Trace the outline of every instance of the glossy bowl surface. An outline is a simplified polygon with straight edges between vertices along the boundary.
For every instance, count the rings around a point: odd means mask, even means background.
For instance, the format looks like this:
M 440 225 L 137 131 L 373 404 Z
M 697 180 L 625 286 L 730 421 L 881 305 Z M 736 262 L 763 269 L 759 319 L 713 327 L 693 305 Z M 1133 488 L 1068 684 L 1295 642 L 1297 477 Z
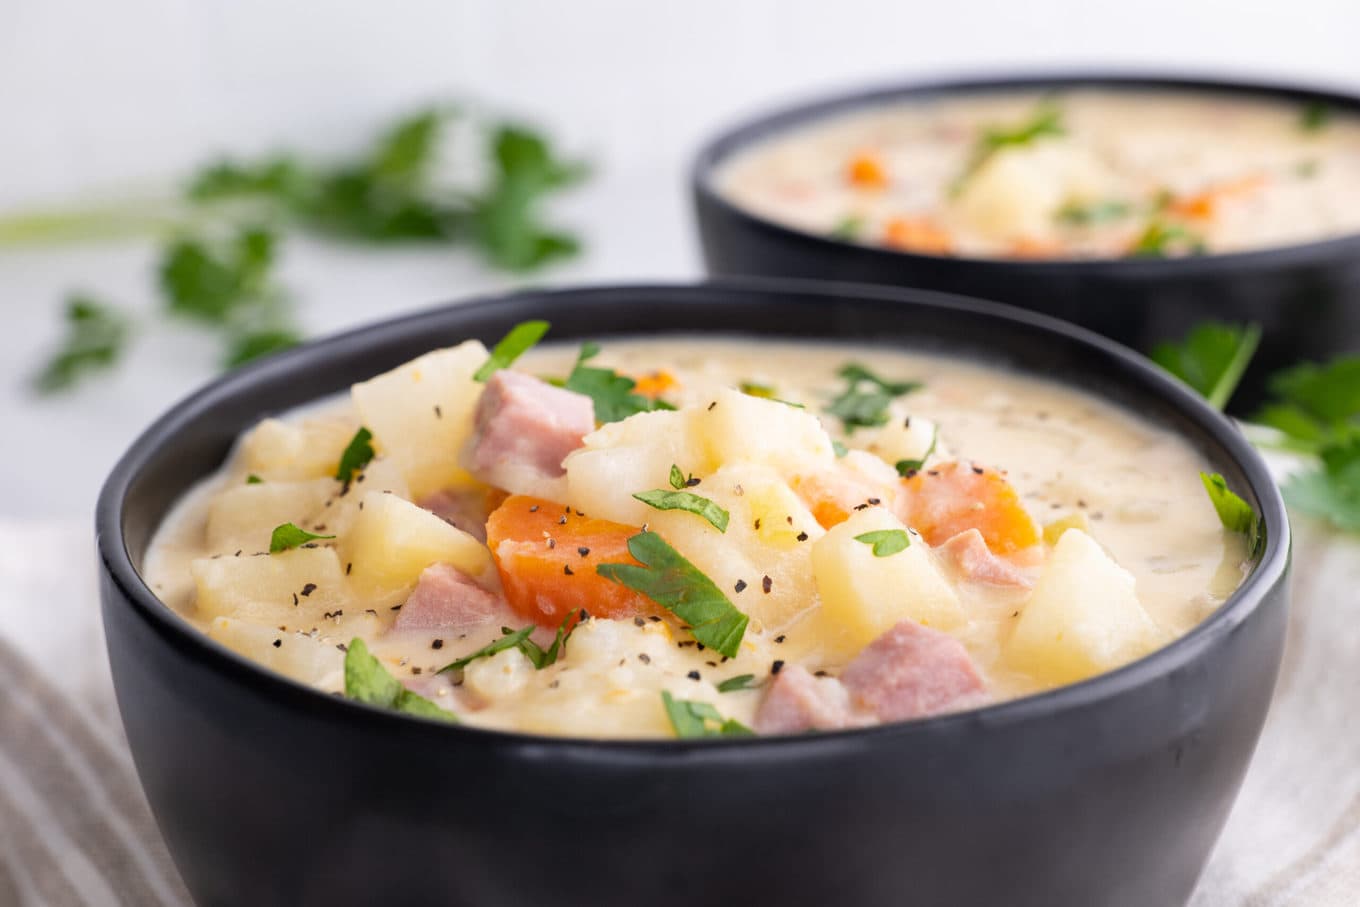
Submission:
M 1263 342 L 1234 407 L 1244 412 L 1262 400 L 1265 375 L 1304 359 L 1321 359 L 1360 349 L 1360 234 L 1263 250 L 1169 259 L 1031 260 L 938 257 L 846 242 L 784 226 L 751 213 L 728 201 L 715 185 L 715 174 L 735 155 L 777 135 L 842 114 L 888 104 L 986 93 L 1095 88 L 1121 92 L 1160 90 L 1327 104 L 1340 114 L 1360 116 L 1360 95 L 1275 83 L 1161 75 L 1132 75 L 1094 72 L 982 77 L 901 85 L 849 92 L 754 117 L 715 137 L 697 155 L 690 181 L 703 255 L 708 271 L 715 276 L 750 275 L 864 282 L 933 289 L 1005 302 L 1082 325 L 1146 353 L 1158 341 L 1180 338 L 1201 321 L 1258 322 L 1265 329 Z
M 1173 905 L 1187 899 L 1229 811 L 1267 711 L 1284 640 L 1289 530 L 1279 495 L 1260 458 L 1229 422 L 1134 354 L 1093 335 L 1033 314 L 942 294 L 784 282 L 732 281 L 718 284 L 533 291 L 441 308 L 308 344 L 221 378 L 176 406 L 134 443 L 105 484 L 96 514 L 104 621 L 118 699 L 141 779 L 178 867 L 200 905 L 364 905 L 377 903 L 630 905 L 839 904 Z M 237 434 L 260 418 L 312 401 L 431 349 L 473 337 L 489 342 L 530 316 L 548 318 L 557 340 L 672 333 L 822 339 L 951 352 L 1073 383 L 1182 433 L 1263 514 L 1268 539 L 1259 563 L 1238 592 L 1204 623 L 1165 648 L 1118 671 L 1042 694 L 964 713 L 864 730 L 740 741 L 599 741 L 506 734 L 413 719 L 322 694 L 266 671 L 207 639 L 157 600 L 137 572 L 153 531 L 177 498 L 222 462 Z

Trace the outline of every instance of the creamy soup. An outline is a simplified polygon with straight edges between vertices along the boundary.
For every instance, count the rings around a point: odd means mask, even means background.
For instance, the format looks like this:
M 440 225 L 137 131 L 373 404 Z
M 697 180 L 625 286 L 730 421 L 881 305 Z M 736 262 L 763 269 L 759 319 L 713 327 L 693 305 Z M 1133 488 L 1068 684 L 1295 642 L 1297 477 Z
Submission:
M 350 397 L 260 424 L 245 435 L 227 464 L 183 501 L 157 534 L 146 561 L 145 577 L 165 602 L 217 642 L 305 684 L 383 705 L 480 727 L 559 735 L 650 737 L 801 733 L 915 718 L 1023 696 L 1117 668 L 1183 634 L 1226 600 L 1250 568 L 1245 537 L 1225 530 L 1202 486 L 1203 460 L 1186 442 L 1134 414 L 1073 389 L 987 364 L 871 347 L 698 338 L 610 341 L 601 351 L 545 345 L 494 373 L 479 342 L 437 351 L 354 387 Z
M 876 107 L 789 129 L 735 157 L 717 175 L 717 186 L 732 202 L 760 216 L 807 232 L 929 255 L 1052 259 L 1168 256 L 1228 252 L 1308 242 L 1360 232 L 1360 119 L 1322 106 L 1225 95 L 1091 90 L 976 95 Z

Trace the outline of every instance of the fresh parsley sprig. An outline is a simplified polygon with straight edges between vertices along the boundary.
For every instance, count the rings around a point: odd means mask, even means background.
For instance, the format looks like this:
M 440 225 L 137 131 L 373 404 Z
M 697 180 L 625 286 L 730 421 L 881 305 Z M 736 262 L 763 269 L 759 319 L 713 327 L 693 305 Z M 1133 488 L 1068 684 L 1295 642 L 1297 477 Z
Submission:
M 852 433 L 858 428 L 882 426 L 887 423 L 889 407 L 894 399 L 921 388 L 922 383 L 914 381 L 893 381 L 884 379 L 858 363 L 848 363 L 838 370 L 838 376 L 846 380 L 847 387 L 828 404 L 826 412 L 840 419 L 847 434 Z
M 661 489 L 651 490 L 635 493 L 634 498 L 656 509 L 664 511 L 677 510 L 689 512 L 702 517 L 721 532 L 725 532 L 730 520 L 730 513 L 712 500 L 682 489 L 699 484 L 699 480 L 691 476 L 687 478 L 676 464 L 672 464 L 669 476 L 669 481 L 673 490 Z
M 1228 531 L 1242 534 L 1246 537 L 1249 556 L 1255 556 L 1264 541 L 1262 521 L 1259 515 L 1246 501 L 1227 487 L 1226 479 L 1219 473 L 1202 473 L 1201 478 L 1206 491 L 1222 524 Z
M 602 423 L 620 421 L 638 413 L 675 408 L 661 400 L 653 400 L 634 392 L 636 381 L 611 369 L 586 365 L 601 352 L 599 343 L 587 342 L 582 345 L 573 369 L 562 384 L 566 389 L 590 397 L 593 402 L 596 421 Z
M 344 664 L 345 694 L 347 698 L 383 708 L 417 716 L 438 719 L 457 724 L 457 716 L 408 689 L 387 671 L 376 657 L 372 656 L 363 640 L 356 637 L 348 644 Z
M 870 546 L 874 557 L 887 557 L 906 549 L 910 546 L 910 536 L 905 530 L 897 529 L 871 531 L 855 536 L 854 540 Z
M 361 426 L 347 445 L 340 458 L 335 476 L 336 480 L 348 484 L 357 472 L 362 471 L 377 455 L 372 443 L 373 435 L 369 429 Z
M 1152 349 L 1150 357 L 1167 371 L 1179 378 L 1207 399 L 1210 404 L 1220 411 L 1224 408 L 1237 387 L 1260 343 L 1261 329 L 1258 324 L 1235 325 L 1207 322 L 1195 327 L 1182 342 L 1163 342 Z
M 999 152 L 1008 148 L 1028 146 L 1043 138 L 1060 137 L 1066 133 L 1062 109 L 1051 99 L 1046 99 L 1038 104 L 1026 120 L 1011 126 L 994 125 L 986 127 L 978 137 L 965 168 L 951 186 L 951 194 L 957 195 L 974 175 Z
M 488 360 L 474 373 L 473 379 L 478 382 L 485 382 L 492 374 L 513 364 L 517 359 L 540 341 L 550 328 L 549 322 L 540 320 L 532 320 L 517 324 L 496 344 L 490 352 Z
M 272 531 L 269 549 L 270 554 L 278 553 L 296 548 L 307 543 L 319 540 L 329 540 L 337 537 L 333 535 L 321 535 L 310 532 L 288 522 L 278 526 Z
M 667 716 L 678 738 L 685 739 L 732 736 L 754 736 L 754 731 L 733 719 L 725 719 L 714 706 L 708 703 L 674 698 L 667 690 L 661 694 Z
M 75 293 L 66 300 L 64 315 L 66 326 L 66 334 L 59 347 L 42 369 L 32 378 L 33 386 L 40 393 L 49 394 L 68 389 L 87 375 L 113 367 L 122 354 L 131 331 L 130 319 L 115 308 L 88 295 Z

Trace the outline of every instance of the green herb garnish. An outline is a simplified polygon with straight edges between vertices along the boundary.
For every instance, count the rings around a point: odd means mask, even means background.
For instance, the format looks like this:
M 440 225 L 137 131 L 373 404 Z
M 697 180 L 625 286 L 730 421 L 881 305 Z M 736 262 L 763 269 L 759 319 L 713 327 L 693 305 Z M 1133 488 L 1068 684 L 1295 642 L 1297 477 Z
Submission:
M 729 522 L 729 513 L 718 504 L 707 498 L 685 491 L 676 491 L 659 489 L 635 493 L 634 498 L 656 509 L 664 511 L 678 510 L 692 513 L 703 518 L 720 531 L 725 532 Z
M 628 539 L 629 552 L 642 566 L 630 564 L 600 564 L 596 569 L 599 574 L 645 595 L 688 624 L 695 640 L 729 657 L 736 657 L 749 620 L 748 616 L 739 611 L 711 580 L 654 532 L 644 531 Z
M 908 478 L 916 474 L 925 464 L 934 453 L 937 447 L 939 430 L 937 425 L 933 429 L 931 441 L 925 453 L 918 459 L 906 459 L 898 460 L 895 465 L 896 470 L 901 477 Z
M 734 676 L 723 681 L 717 685 L 717 690 L 721 693 L 739 691 L 757 688 L 760 685 L 755 682 L 755 675 L 751 674 L 743 674 Z
M 538 343 L 547 332 L 550 326 L 547 321 L 532 320 L 517 324 L 496 344 L 490 352 L 488 360 L 474 373 L 473 379 L 478 382 L 484 382 L 496 371 L 508 367 L 524 353 Z
M 833 452 L 837 458 L 843 458 L 849 451 L 845 444 L 844 444 L 838 440 L 833 440 L 832 443 Z
M 1112 222 L 1128 218 L 1133 212 L 1133 206 L 1127 202 L 1119 200 L 1101 200 L 1090 202 L 1069 202 L 1056 212 L 1055 218 L 1058 222 L 1073 226 L 1088 226 Z
M 371 443 L 373 437 L 371 431 L 364 427 L 360 427 L 343 452 L 339 462 L 335 478 L 342 483 L 347 483 L 351 481 L 355 473 L 360 471 L 375 458 L 376 453 Z
M 910 546 L 910 539 L 906 530 L 894 529 L 867 532 L 854 537 L 854 540 L 872 546 L 872 554 L 876 557 L 886 557 L 904 550 Z
M 529 636 L 538 628 L 534 625 L 529 625 L 518 630 L 512 630 L 503 626 L 501 631 L 503 636 L 478 650 L 460 658 L 441 668 L 438 673 L 442 673 L 461 670 L 473 661 L 485 657 L 489 657 L 508 649 L 520 647 L 521 644 L 529 640 Z
M 1312 469 L 1291 476 L 1285 483 L 1282 489 L 1287 502 L 1300 511 L 1328 521 L 1338 528 L 1349 532 L 1360 532 L 1360 433 L 1353 429 L 1350 437 L 1342 441 L 1333 441 L 1322 449 L 1319 456 L 1320 464 Z
M 293 549 L 312 541 L 335 539 L 336 535 L 320 535 L 309 532 L 290 522 L 278 526 L 272 531 L 269 550 L 271 554 Z
M 409 690 L 387 671 L 378 659 L 370 654 L 363 640 L 356 637 L 348 644 L 344 664 L 345 696 L 375 706 L 421 717 L 434 718 L 456 723 L 457 716 L 441 708 L 431 701 Z
M 638 413 L 674 408 L 659 400 L 654 401 L 632 392 L 636 385 L 634 380 L 611 369 L 589 366 L 585 364 L 600 353 L 600 346 L 592 341 L 583 344 L 575 365 L 563 385 L 567 389 L 590 397 L 593 401 L 596 420 L 601 423 L 620 421 Z
M 1143 231 L 1135 240 L 1129 251 L 1130 257 L 1155 258 L 1164 258 L 1177 249 L 1183 249 L 1191 254 L 1198 255 L 1207 253 L 1207 246 L 1201 237 L 1184 227 L 1176 224 L 1169 224 L 1160 220 L 1150 221 Z
M 245 484 L 250 485 L 263 484 L 264 480 L 259 476 L 255 474 L 251 474 L 246 477 Z
M 126 317 L 115 309 L 86 295 L 77 294 L 67 298 L 65 310 L 66 334 L 57 350 L 33 379 L 34 389 L 41 393 L 50 393 L 68 389 L 90 374 L 110 368 L 119 360 L 130 335 L 130 324 Z
M 1262 330 L 1258 324 L 1234 325 L 1208 322 L 1196 326 L 1180 344 L 1170 342 L 1158 344 L 1149 355 L 1155 362 L 1205 397 L 1214 408 L 1222 410 L 1232 396 L 1260 342 Z
M 1324 101 L 1314 100 L 1306 104 L 1300 112 L 1298 124 L 1300 129 L 1306 132 L 1318 132 L 1330 124 L 1333 114 L 1332 107 Z
M 826 407 L 826 412 L 840 419 L 847 433 L 852 433 L 856 428 L 880 426 L 887 423 L 889 406 L 896 397 L 904 395 L 922 387 L 921 383 L 913 381 L 891 381 L 883 379 L 858 363 L 849 363 L 841 368 L 836 374 L 847 381 L 847 387 Z
M 951 194 L 958 194 L 968 180 L 975 174 L 997 153 L 1008 148 L 1028 146 L 1045 137 L 1057 137 L 1065 134 L 1061 109 L 1050 99 L 1040 103 L 1026 120 L 1012 127 L 994 126 L 987 127 L 978 138 L 966 166 L 951 188 Z
M 857 240 L 861 235 L 865 226 L 865 221 L 862 217 L 855 215 L 850 215 L 841 219 L 828 233 L 829 238 L 847 242 Z
M 1264 540 L 1261 520 L 1259 516 L 1246 501 L 1229 489 L 1223 476 L 1218 473 L 1202 473 L 1201 478 L 1207 493 L 1225 529 L 1232 532 L 1240 533 L 1246 536 L 1249 556 L 1254 556 Z
M 714 706 L 708 703 L 675 699 L 668 691 L 662 691 L 662 698 L 665 710 L 677 737 L 684 739 L 731 736 L 755 736 L 751 729 L 732 719 L 724 719 Z
M 572 609 L 563 619 L 557 629 L 553 643 L 546 651 L 526 636 L 518 643 L 518 647 L 538 670 L 554 664 L 565 650 L 565 645 L 578 623 L 572 622 L 582 614 L 581 609 Z M 530 632 L 536 628 L 531 625 Z

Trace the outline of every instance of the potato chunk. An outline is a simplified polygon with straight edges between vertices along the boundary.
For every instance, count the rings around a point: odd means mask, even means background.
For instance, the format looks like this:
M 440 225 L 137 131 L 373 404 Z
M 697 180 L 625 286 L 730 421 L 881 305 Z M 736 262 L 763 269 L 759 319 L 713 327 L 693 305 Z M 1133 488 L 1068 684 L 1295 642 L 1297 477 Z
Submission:
M 257 484 L 234 485 L 215 495 L 209 505 L 206 526 L 206 538 L 209 552 L 230 554 L 238 550 L 248 553 L 267 552 L 273 528 L 287 522 L 303 525 L 316 511 L 322 508 L 328 496 L 339 489 L 339 484 L 332 479 L 320 478 L 304 481 L 267 481 Z
M 318 625 L 325 613 L 344 609 L 350 600 L 339 558 L 333 548 L 304 548 L 272 554 L 236 557 L 200 558 L 189 566 L 197 588 L 196 607 L 202 618 L 232 617 L 305 630 Z
M 494 583 L 495 571 L 489 550 L 473 537 L 430 512 L 394 495 L 367 491 L 361 499 L 363 506 L 340 542 L 340 551 L 349 573 L 349 580 L 357 597 L 380 600 L 414 586 L 422 570 L 436 563 L 447 563 L 485 584 Z
M 299 682 L 310 685 L 329 686 L 334 680 L 342 684 L 344 654 L 331 642 L 293 631 L 285 632 L 273 626 L 225 617 L 217 617 L 208 626 L 208 636 L 230 649 L 249 659 Z
M 1115 563 L 1093 538 L 1079 529 L 1068 529 L 1060 538 L 1008 642 L 1005 655 L 1014 666 L 1050 683 L 1058 684 L 1076 681 L 1115 668 L 1146 654 L 1162 642 L 1162 633 L 1135 596 L 1134 577 Z
M 446 488 L 467 486 L 476 482 L 459 463 L 462 451 L 473 430 L 473 414 L 483 387 L 471 378 L 489 356 L 481 342 L 467 341 L 456 347 L 431 352 L 382 375 L 353 386 L 352 397 L 362 423 L 372 431 L 377 449 L 391 457 L 401 470 L 414 499 Z
M 830 438 L 817 418 L 806 410 L 778 401 L 751 396 L 726 387 L 715 394 L 712 405 L 700 407 L 695 420 L 697 435 L 713 464 L 753 463 L 772 467 L 785 475 L 809 471 L 809 467 L 834 461 L 834 455 Z
M 887 530 L 906 530 L 906 526 L 884 507 L 871 507 L 858 512 L 829 531 L 812 549 L 813 570 L 826 624 L 839 627 L 856 648 L 866 645 L 905 618 L 935 629 L 947 630 L 963 623 L 966 617 L 958 596 L 937 565 L 929 548 L 919 535 L 910 534 L 911 544 L 904 550 L 881 557 L 874 554 L 872 545 L 855 538 L 866 533 Z
M 568 502 L 591 517 L 637 526 L 647 521 L 654 511 L 633 497 L 634 493 L 654 489 L 668 489 L 671 465 L 676 465 L 687 474 L 705 475 L 713 465 L 696 437 L 694 411 L 640 413 L 622 421 L 607 424 L 584 438 L 584 446 L 568 455 L 565 462 Z
M 244 437 L 239 456 L 242 470 L 248 475 L 255 474 L 268 481 L 296 481 L 332 476 L 336 473 L 340 457 L 358 428 L 351 416 L 330 416 L 293 421 L 265 419 Z

